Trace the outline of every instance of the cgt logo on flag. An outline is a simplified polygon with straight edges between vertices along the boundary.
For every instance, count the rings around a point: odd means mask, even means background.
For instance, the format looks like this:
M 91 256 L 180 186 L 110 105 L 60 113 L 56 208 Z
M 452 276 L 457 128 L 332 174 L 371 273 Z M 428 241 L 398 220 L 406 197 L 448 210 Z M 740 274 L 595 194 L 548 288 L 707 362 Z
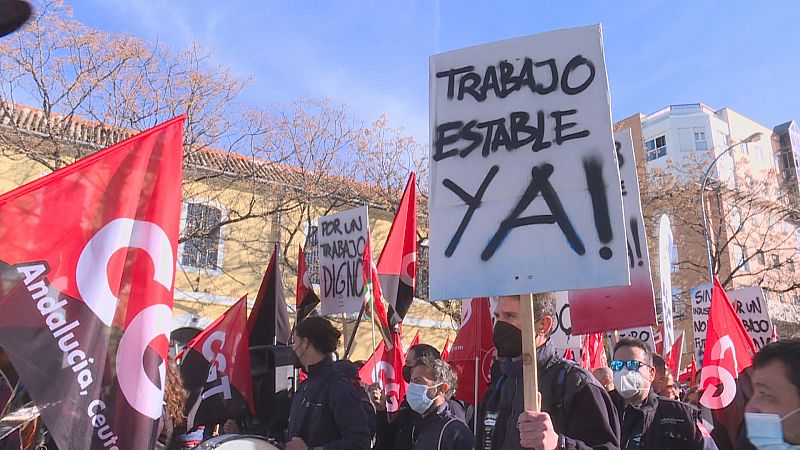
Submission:
M 180 216 L 183 117 L 179 117 L 96 153 L 0 197 L 0 341 L 40 411 L 45 425 L 61 450 L 97 450 L 117 447 L 132 450 L 150 450 L 154 444 L 157 420 L 162 416 L 168 342 Z

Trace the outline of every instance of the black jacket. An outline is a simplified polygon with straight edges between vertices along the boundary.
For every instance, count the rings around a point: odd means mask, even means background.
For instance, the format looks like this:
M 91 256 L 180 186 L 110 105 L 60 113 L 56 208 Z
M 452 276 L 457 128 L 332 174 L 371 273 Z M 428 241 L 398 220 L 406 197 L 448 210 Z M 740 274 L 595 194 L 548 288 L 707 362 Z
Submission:
M 704 437 L 697 424 L 699 420 L 699 410 L 687 404 L 657 396 L 652 390 L 646 400 L 639 406 L 628 405 L 624 411 L 621 428 L 623 449 L 628 450 L 646 449 L 651 450 L 690 450 L 717 449 L 711 437 Z
M 415 421 L 422 417 L 421 415 L 412 410 L 404 398 L 399 409 L 392 418 L 392 413 L 378 412 L 376 418 L 376 450 L 407 450 L 411 449 L 413 444 L 412 433 L 414 427 Z M 465 416 L 467 407 L 465 403 L 455 399 L 451 399 L 447 401 L 450 414 L 464 422 L 468 421 Z
M 290 441 L 294 436 L 302 438 L 309 447 L 323 446 L 325 450 L 365 450 L 370 448 L 370 439 L 367 414 L 362 406 L 360 397 L 356 388 L 338 372 L 333 369 L 332 359 L 326 358 L 319 363 L 308 368 L 308 379 L 298 387 L 292 401 L 287 437 Z
M 619 423 L 616 409 L 607 392 L 588 371 L 563 359 L 558 355 L 553 343 L 549 341 L 537 350 L 539 392 L 541 393 L 541 410 L 549 414 L 556 432 L 565 437 L 566 449 L 593 449 L 614 450 L 619 449 Z M 490 448 L 494 450 L 521 450 L 517 420 L 523 409 L 523 382 L 521 361 L 512 362 L 506 359 L 502 366 L 502 376 L 493 380 L 480 409 L 478 448 Z
M 415 420 L 412 432 L 413 450 L 475 450 L 475 439 L 473 434 L 462 419 L 457 418 L 446 401 L 432 413 L 425 417 L 420 416 Z

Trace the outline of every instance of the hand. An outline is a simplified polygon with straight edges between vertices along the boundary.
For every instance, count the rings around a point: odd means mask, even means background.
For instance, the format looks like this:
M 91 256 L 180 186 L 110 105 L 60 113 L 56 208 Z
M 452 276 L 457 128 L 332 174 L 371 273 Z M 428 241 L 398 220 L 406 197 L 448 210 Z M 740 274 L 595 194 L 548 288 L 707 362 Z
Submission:
M 305 442 L 301 438 L 297 437 L 293 437 L 291 441 L 286 443 L 285 450 L 307 450 L 308 448 Z
M 524 448 L 530 448 L 540 450 L 556 450 L 559 445 L 559 436 L 555 431 L 549 414 L 542 412 L 524 411 L 518 418 L 518 426 L 520 433 L 520 446 Z
M 223 425 L 222 427 L 222 431 L 226 434 L 236 434 L 240 433 L 240 430 L 236 422 L 232 419 L 227 419 Z
M 386 411 L 386 396 L 384 392 L 378 383 L 374 383 L 368 387 L 367 393 L 368 391 L 369 398 L 375 407 L 377 411 Z

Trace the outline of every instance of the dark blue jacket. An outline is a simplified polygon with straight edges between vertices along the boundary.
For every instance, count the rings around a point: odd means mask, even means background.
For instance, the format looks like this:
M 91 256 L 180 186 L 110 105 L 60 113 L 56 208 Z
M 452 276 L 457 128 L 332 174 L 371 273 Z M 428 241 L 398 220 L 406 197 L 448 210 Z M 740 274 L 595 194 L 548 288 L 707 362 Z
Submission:
M 640 406 L 627 405 L 622 416 L 621 430 L 622 436 L 621 442 L 623 450 L 716 450 L 717 448 L 710 436 L 705 436 L 698 426 L 700 418 L 698 409 L 684 403 L 660 397 L 651 391 L 648 397 Z
M 420 416 L 415 422 L 412 432 L 413 450 L 475 450 L 475 436 L 463 421 L 455 416 L 446 401 L 432 413 L 425 417 Z
M 326 450 L 366 450 L 370 448 L 370 437 L 367 414 L 362 406 L 360 397 L 356 388 L 334 368 L 331 358 L 327 358 L 318 363 L 307 368 L 308 379 L 300 385 L 292 400 L 287 439 L 290 440 L 294 437 L 301 437 L 309 447 L 321 446 Z

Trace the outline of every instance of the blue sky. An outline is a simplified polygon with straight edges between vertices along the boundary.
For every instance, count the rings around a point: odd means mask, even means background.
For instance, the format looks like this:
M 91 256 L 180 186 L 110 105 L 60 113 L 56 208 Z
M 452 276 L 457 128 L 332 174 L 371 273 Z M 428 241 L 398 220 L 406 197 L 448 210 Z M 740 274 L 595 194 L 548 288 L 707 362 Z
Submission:
M 325 98 L 347 103 L 352 113 L 367 123 L 385 112 L 392 126 L 401 126 L 418 139 L 427 141 L 428 101 L 428 57 L 433 54 L 493 41 L 575 26 L 602 23 L 614 121 L 638 112 L 650 113 L 670 104 L 703 102 L 714 108 L 730 107 L 770 127 L 791 119 L 800 119 L 800 25 L 800 2 L 796 1 L 561 1 L 362 1 L 350 0 L 334 1 L 102 0 L 68 0 L 76 18 L 94 27 L 109 31 L 125 32 L 150 40 L 160 39 L 176 47 L 184 47 L 194 40 L 214 49 L 216 62 L 230 66 L 237 76 L 254 78 L 242 100 L 253 106 L 302 98 Z

